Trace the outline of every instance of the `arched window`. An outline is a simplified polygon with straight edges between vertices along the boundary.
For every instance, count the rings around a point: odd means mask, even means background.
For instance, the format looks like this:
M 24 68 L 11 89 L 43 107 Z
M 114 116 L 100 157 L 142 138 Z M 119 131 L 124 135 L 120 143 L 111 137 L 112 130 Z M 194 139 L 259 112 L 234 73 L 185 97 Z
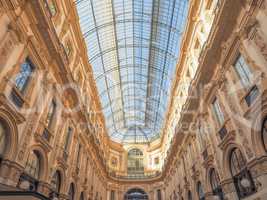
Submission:
M 234 64 L 234 68 L 239 77 L 241 82 L 243 86 L 247 88 L 251 86 L 252 80 L 252 72 L 249 65 L 246 62 L 244 57 L 240 54 L 239 55 L 236 60 Z
M 63 157 L 66 162 L 68 157 L 68 152 L 71 144 L 71 140 L 73 133 L 73 129 L 74 128 L 68 127 L 66 133 L 64 145 Z
M 85 192 L 81 192 L 80 196 L 80 200 L 85 200 L 84 193 Z
M 61 176 L 59 171 L 58 170 L 54 173 L 51 183 L 53 191 L 57 193 L 58 194 L 60 193 L 61 181 Z
M 242 153 L 238 148 L 235 148 L 231 151 L 230 156 L 230 169 L 233 179 L 236 190 L 239 197 L 239 198 L 243 198 L 247 197 L 252 194 L 256 192 L 256 190 L 255 185 L 250 172 L 247 168 L 246 161 Z
M 143 156 L 143 152 L 139 149 L 135 148 L 135 149 L 130 150 L 128 153 L 129 156 Z
M 71 183 L 69 188 L 68 197 L 69 195 L 69 200 L 74 200 L 75 194 L 74 184 L 72 183 Z
M 157 191 L 157 200 L 161 200 L 162 198 L 161 194 L 161 190 L 159 188 Z
M 192 194 L 190 190 L 188 192 L 188 200 L 194 200 L 192 198 Z
M 47 114 L 45 123 L 47 128 L 50 129 L 54 118 L 55 117 L 56 109 L 56 104 L 55 100 L 52 100 L 50 106 L 49 104 L 48 112 Z
M 111 189 L 110 200 L 115 200 L 115 192 L 116 191 L 112 190 Z
M 38 187 L 39 181 L 38 181 L 40 174 L 40 155 L 39 153 L 35 151 L 31 151 L 28 157 L 24 171 L 25 172 L 21 174 L 18 184 L 18 188 L 19 187 L 25 190 L 36 191 Z
M 4 155 L 6 147 L 7 139 L 7 131 L 6 131 L 7 129 L 3 121 L 2 122 L 0 118 L 0 161 L 1 161 Z
M 232 150 L 230 157 L 230 162 L 231 174 L 234 176 L 240 173 L 242 169 L 246 167 L 246 161 L 242 154 L 242 152 L 237 148 L 236 148 Z
M 143 152 L 139 149 L 135 149 L 137 148 L 130 150 L 128 153 L 128 173 L 142 173 L 144 172 L 143 161 Z
M 214 168 L 213 167 L 210 171 L 210 176 L 209 174 L 210 180 L 210 184 L 212 189 L 213 195 L 217 196 L 221 199 L 219 200 L 223 200 L 223 192 L 220 184 L 220 180 L 218 174 Z
M 136 199 L 144 200 L 148 199 L 148 196 L 144 190 L 138 188 L 135 188 L 128 190 L 126 194 L 124 196 L 124 200 L 136 200 L 134 199 L 138 200 Z
M 25 169 L 25 171 L 28 175 L 32 177 L 32 178 L 39 179 L 40 167 L 40 158 L 39 153 L 35 151 L 31 151 L 28 158 Z
M 261 134 L 262 132 L 262 140 L 265 151 L 267 152 L 267 117 L 265 117 L 264 121 L 263 119 L 262 129 Z
M 178 200 L 178 196 L 175 190 L 173 192 L 173 200 Z
M 205 200 L 205 194 L 203 190 L 203 188 L 201 182 L 198 182 L 197 187 L 198 192 L 199 200 Z

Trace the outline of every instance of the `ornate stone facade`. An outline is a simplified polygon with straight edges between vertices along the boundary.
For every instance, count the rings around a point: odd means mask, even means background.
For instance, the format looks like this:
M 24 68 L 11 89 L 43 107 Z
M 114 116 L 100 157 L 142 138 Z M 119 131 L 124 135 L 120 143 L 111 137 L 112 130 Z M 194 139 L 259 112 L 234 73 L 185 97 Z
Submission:
M 146 192 L 150 199 L 159 200 L 159 193 L 162 200 L 188 199 L 191 194 L 193 199 L 213 199 L 219 194 L 221 199 L 267 199 L 267 136 L 263 125 L 267 116 L 267 0 L 191 0 L 187 28 L 182 42 L 181 55 L 177 65 L 176 76 L 172 90 L 172 97 L 167 116 L 163 137 L 148 145 L 122 145 L 111 141 L 108 137 L 91 68 L 87 58 L 86 47 L 80 30 L 76 8 L 71 0 L 60 1 L 56 0 L 0 0 L 0 132 L 0 190 L 25 191 L 31 190 L 50 198 L 69 199 L 73 194 L 73 199 L 103 200 L 110 199 L 113 193 L 116 200 L 123 199 L 126 192 L 133 188 L 140 188 Z M 144 175 L 138 178 L 130 177 L 127 171 L 128 153 L 133 148 L 141 149 L 144 154 Z M 245 161 L 238 174 L 234 174 L 229 163 L 235 149 Z M 239 58 L 250 69 L 244 68 L 242 74 L 234 67 Z M 217 188 L 212 188 L 210 176 L 213 169 L 218 180 Z M 250 188 L 240 188 L 241 181 L 250 181 Z

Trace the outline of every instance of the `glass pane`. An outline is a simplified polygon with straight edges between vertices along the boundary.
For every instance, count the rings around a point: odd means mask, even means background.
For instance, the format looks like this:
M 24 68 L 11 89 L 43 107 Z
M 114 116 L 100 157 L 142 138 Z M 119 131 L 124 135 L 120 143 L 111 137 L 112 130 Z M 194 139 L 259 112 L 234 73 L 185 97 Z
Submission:
M 204 198 L 205 197 L 205 193 L 204 192 L 201 184 L 199 181 L 198 186 L 198 194 L 200 199 Z
M 179 56 L 180 42 L 185 26 L 188 9 L 188 0 L 167 0 L 163 1 L 155 0 L 116 0 L 112 1 L 108 0 L 84 0 L 76 2 L 81 28 L 87 47 L 89 60 L 92 65 L 95 79 L 96 79 L 98 91 L 100 95 L 103 110 L 110 137 L 115 141 L 123 143 L 147 143 L 159 137 L 163 126 L 163 121 L 168 103 L 171 86 L 171 81 L 174 74 L 177 60 Z
M 34 69 L 33 64 L 32 66 L 30 59 L 29 61 L 28 57 L 24 63 L 20 65 L 20 69 L 16 77 L 15 82 L 17 89 L 21 91 L 22 92 L 24 91 L 27 85 L 27 83 L 29 80 L 30 76 L 32 73 Z
M 244 58 L 242 55 L 239 55 L 239 56 L 236 61 L 234 65 L 236 71 L 240 78 L 241 82 L 244 87 L 249 87 L 251 84 L 251 78 L 252 74 L 251 71 Z
M 213 103 L 213 109 L 216 119 L 221 126 L 224 122 L 224 117 L 218 101 L 216 98 Z

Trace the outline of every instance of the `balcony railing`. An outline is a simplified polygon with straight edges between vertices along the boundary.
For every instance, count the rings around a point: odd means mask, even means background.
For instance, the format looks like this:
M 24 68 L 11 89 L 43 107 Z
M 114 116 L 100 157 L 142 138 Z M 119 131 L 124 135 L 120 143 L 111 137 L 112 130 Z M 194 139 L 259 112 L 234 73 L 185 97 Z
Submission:
M 139 173 L 144 172 L 144 167 L 138 167 L 140 168 L 132 167 L 128 167 L 128 172 L 132 173 L 133 171 L 133 173 L 138 172 Z
M 157 171 L 153 172 L 135 173 L 137 174 L 132 173 L 124 174 L 120 174 L 113 171 L 112 170 L 109 174 L 111 177 L 119 179 L 130 180 L 140 180 L 140 179 L 142 180 L 155 178 L 161 175 L 161 172 Z

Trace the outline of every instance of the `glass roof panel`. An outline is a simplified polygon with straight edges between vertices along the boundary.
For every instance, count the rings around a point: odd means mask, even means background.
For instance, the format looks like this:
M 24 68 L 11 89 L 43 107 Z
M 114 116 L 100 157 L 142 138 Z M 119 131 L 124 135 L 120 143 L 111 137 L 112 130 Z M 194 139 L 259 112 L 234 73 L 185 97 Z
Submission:
M 76 0 L 75 2 L 77 7 L 81 28 L 87 47 L 89 61 L 92 65 L 95 78 L 105 118 L 105 122 L 110 136 L 112 140 L 122 143 L 148 143 L 160 136 L 166 112 L 172 80 L 178 58 L 181 39 L 185 26 L 188 9 L 188 0 Z

